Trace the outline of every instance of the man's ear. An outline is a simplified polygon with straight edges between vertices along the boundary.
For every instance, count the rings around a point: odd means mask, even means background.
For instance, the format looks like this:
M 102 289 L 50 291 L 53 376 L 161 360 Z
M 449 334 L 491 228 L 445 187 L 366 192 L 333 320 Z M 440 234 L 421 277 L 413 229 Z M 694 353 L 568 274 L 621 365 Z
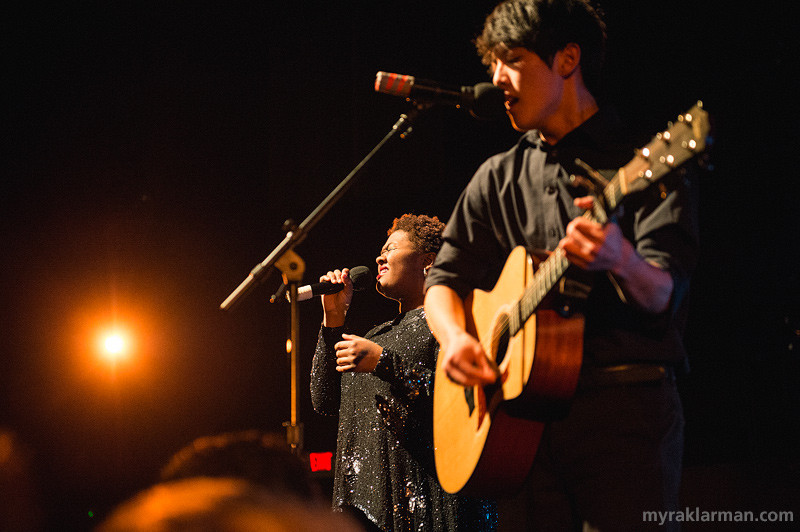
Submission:
M 576 43 L 568 43 L 563 49 L 556 53 L 556 60 L 557 72 L 561 77 L 566 78 L 572 75 L 580 65 L 581 51 L 580 46 Z

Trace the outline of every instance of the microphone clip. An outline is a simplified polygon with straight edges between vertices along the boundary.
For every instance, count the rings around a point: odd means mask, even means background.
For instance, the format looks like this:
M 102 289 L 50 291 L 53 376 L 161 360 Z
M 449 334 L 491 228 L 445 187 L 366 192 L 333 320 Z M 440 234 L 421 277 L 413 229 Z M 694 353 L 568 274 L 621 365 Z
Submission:
M 305 262 L 297 253 L 290 249 L 285 252 L 275 263 L 275 267 L 281 272 L 283 282 L 278 289 L 270 298 L 270 302 L 273 303 L 282 299 L 284 294 L 288 297 L 287 289 L 293 284 L 296 287 L 302 279 L 305 271 Z

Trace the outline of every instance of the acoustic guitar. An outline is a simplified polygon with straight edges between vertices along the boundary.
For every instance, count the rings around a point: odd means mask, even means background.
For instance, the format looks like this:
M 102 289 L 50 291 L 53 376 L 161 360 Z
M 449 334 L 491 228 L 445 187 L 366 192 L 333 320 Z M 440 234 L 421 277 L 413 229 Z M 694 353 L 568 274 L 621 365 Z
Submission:
M 492 291 L 474 290 L 465 302 L 467 330 L 479 340 L 491 362 L 496 365 L 500 376 L 497 383 L 487 386 L 462 387 L 450 381 L 444 373 L 441 355 L 437 367 L 434 386 L 434 444 L 437 475 L 446 492 L 483 497 L 494 497 L 512 494 L 519 490 L 532 465 L 545 423 L 567 410 L 576 387 L 582 361 L 583 337 L 583 318 L 579 313 L 568 317 L 547 306 L 548 295 L 560 283 L 569 263 L 559 247 L 540 262 L 530 256 L 523 247 L 517 247 L 510 254 Z M 597 195 L 596 207 L 583 215 L 601 223 L 607 222 L 606 213 L 613 212 L 625 195 L 644 189 L 705 149 L 710 127 L 707 113 L 700 102 L 658 134 L 607 182 L 596 172 L 593 179 L 603 191 Z

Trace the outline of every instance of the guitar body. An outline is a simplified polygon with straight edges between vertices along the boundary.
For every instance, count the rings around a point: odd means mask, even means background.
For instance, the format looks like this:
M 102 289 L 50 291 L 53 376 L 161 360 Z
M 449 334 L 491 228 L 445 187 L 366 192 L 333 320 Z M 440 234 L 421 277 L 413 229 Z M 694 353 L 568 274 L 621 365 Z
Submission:
M 466 303 L 468 331 L 480 340 L 488 356 L 497 364 L 501 377 L 496 385 L 466 388 L 450 382 L 441 367 L 442 356 L 437 365 L 434 389 L 434 444 L 437 473 L 441 484 L 447 492 L 476 496 L 495 496 L 514 493 L 520 488 L 533 462 L 545 422 L 566 409 L 575 389 L 582 360 L 583 336 L 583 317 L 565 318 L 544 306 L 528 319 L 514 335 L 504 334 L 514 303 L 533 280 L 535 266 L 523 247 L 519 247 L 512 251 L 494 288 L 489 292 L 475 290 Z

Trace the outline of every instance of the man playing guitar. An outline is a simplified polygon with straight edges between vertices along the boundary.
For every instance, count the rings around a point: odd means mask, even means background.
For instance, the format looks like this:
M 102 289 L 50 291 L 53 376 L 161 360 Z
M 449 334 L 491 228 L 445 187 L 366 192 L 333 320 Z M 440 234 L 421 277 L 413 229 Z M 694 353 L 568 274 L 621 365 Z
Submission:
M 571 264 L 566 277 L 587 280 L 591 289 L 581 308 L 585 321 L 582 336 L 582 364 L 575 394 L 565 418 L 546 422 L 527 482 L 529 494 L 527 523 L 532 530 L 643 530 L 642 511 L 677 511 L 683 443 L 683 412 L 674 377 L 688 366 L 681 338 L 686 309 L 686 296 L 697 253 L 696 186 L 691 166 L 685 164 L 654 186 L 628 195 L 606 224 L 582 213 L 593 207 L 592 185 L 574 176 L 581 173 L 576 158 L 595 170 L 619 169 L 635 152 L 613 111 L 602 107 L 595 98 L 605 46 L 605 26 L 599 11 L 583 0 L 506 0 L 488 16 L 476 47 L 491 71 L 493 83 L 505 91 L 507 113 L 514 128 L 524 133 L 516 146 L 485 161 L 464 190 L 446 227 L 444 244 L 427 279 L 425 306 L 430 327 L 441 345 L 438 375 L 466 388 L 493 386 L 500 376 L 496 365 L 470 327 L 469 299 L 474 290 L 493 290 L 509 254 L 520 245 L 533 255 L 556 251 Z M 563 300 L 555 306 L 565 311 Z

